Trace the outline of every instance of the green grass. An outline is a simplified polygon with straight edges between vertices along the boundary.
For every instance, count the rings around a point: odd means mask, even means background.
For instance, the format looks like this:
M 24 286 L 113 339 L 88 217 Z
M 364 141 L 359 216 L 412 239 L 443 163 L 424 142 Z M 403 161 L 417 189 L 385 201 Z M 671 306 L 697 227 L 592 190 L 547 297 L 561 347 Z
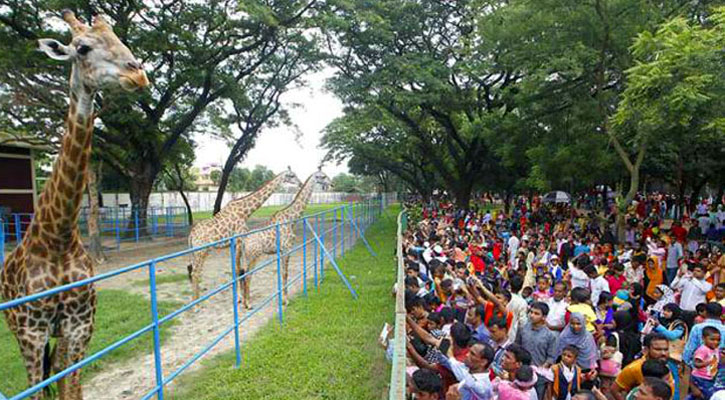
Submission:
M 366 234 L 371 242 L 382 244 L 377 258 L 371 257 L 361 242 L 345 255 L 340 264 L 361 298 L 354 300 L 331 266 L 326 269 L 325 280 L 317 292 L 311 288 L 308 300 L 300 295 L 293 299 L 285 313 L 283 330 L 276 319 L 270 320 L 256 335 L 243 345 L 243 366 L 239 369 L 233 369 L 235 357 L 233 351 L 208 360 L 200 371 L 182 377 L 173 399 L 295 399 L 382 399 L 389 378 L 390 367 L 384 358 L 384 351 L 377 345 L 377 337 L 384 322 L 390 322 L 394 313 L 394 301 L 389 294 L 396 277 L 394 257 L 396 225 L 394 219 L 383 216 Z M 388 210 L 388 215 L 396 215 L 398 208 Z
M 89 349 L 85 356 L 89 356 L 105 347 L 143 327 L 151 322 L 149 300 L 140 295 L 131 294 L 118 290 L 99 290 L 97 311 L 95 319 L 95 328 Z M 27 388 L 27 378 L 26 373 L 16 340 L 7 328 L 4 317 L 0 321 L 0 367 L 2 378 L 0 382 L 0 390 L 3 394 L 12 396 Z M 88 378 L 104 368 L 114 368 L 111 364 L 125 360 L 137 355 L 152 351 L 152 336 L 149 332 L 117 349 L 84 369 L 83 377 Z M 160 314 L 165 315 L 179 307 L 179 303 L 161 301 L 158 305 Z M 172 324 L 163 324 L 162 329 L 162 342 L 165 337 L 164 333 Z
M 172 273 L 174 274 L 158 275 L 156 278 L 157 285 L 180 282 L 188 280 L 188 275 L 186 274 Z M 148 287 L 150 282 L 147 278 L 146 280 L 140 280 L 133 282 L 132 286 L 143 287 Z
M 348 203 L 330 203 L 326 204 L 310 204 L 305 209 L 304 215 L 308 215 L 327 210 L 347 204 Z M 281 206 L 268 206 L 262 207 L 252 214 L 251 218 L 269 218 L 276 212 L 287 206 L 283 205 Z M 199 211 L 193 213 L 194 221 L 211 218 L 212 214 L 212 211 Z

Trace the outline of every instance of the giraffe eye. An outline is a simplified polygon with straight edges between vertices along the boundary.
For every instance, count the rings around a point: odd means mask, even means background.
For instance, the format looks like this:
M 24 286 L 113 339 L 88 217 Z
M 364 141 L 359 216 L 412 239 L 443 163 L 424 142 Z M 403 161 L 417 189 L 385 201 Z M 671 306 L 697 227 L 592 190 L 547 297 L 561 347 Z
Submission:
M 91 47 L 86 45 L 81 45 L 76 49 L 77 53 L 83 56 L 90 52 L 91 51 Z

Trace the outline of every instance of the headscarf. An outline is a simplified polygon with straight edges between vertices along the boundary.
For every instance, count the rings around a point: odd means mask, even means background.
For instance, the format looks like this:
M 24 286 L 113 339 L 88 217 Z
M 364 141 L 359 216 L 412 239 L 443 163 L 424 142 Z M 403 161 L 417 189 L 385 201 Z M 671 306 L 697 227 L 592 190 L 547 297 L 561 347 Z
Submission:
M 661 313 L 658 319 L 660 324 L 666 328 L 671 324 L 679 320 L 684 323 L 685 322 L 681 319 L 682 313 L 681 309 L 675 302 L 671 302 L 663 306 L 663 311 L 665 308 L 672 311 L 672 315 L 671 318 L 665 318 Z
M 673 290 L 669 287 L 665 285 L 661 284 L 655 287 L 663 293 L 662 297 L 651 307 L 651 310 L 656 312 L 661 313 L 664 306 L 671 303 L 676 303 L 675 295 Z
M 571 345 L 575 347 L 579 350 L 577 358 L 577 364 L 581 367 L 587 369 L 594 366 L 598 357 L 598 350 L 592 334 L 586 330 L 586 319 L 581 313 L 571 313 L 569 323 L 564 329 L 558 339 L 555 354 L 557 357 L 562 354 L 564 347 Z M 571 326 L 571 321 L 579 321 L 582 327 L 578 333 L 573 330 Z
M 620 310 L 614 313 L 614 319 L 616 327 L 615 330 L 619 336 L 619 349 L 623 356 L 622 365 L 627 365 L 634 360 L 634 356 L 641 351 L 640 335 L 637 328 L 637 321 L 629 310 Z

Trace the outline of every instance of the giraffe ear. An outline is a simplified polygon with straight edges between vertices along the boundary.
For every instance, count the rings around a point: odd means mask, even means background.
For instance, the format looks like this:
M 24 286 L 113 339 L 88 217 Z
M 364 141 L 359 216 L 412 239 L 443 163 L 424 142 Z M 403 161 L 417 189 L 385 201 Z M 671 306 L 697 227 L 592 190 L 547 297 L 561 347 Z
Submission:
M 39 50 L 45 53 L 51 58 L 57 60 L 62 61 L 66 61 L 72 58 L 74 54 L 74 50 L 70 47 L 65 45 L 54 39 L 38 39 L 39 46 Z

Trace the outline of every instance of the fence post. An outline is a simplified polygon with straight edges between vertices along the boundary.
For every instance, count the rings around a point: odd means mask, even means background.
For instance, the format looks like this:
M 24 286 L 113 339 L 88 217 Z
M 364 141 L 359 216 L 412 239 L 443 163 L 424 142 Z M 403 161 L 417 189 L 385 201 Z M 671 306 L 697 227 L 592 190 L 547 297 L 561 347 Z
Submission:
M 325 261 L 325 257 L 323 248 L 322 248 L 325 244 L 325 220 L 327 212 L 324 212 L 322 215 L 319 235 L 321 240 L 320 249 L 320 265 L 319 263 L 320 271 L 320 282 L 324 281 L 324 277 L 325 271 L 324 272 Z
M 167 207 L 167 221 L 169 229 L 169 236 L 173 237 L 174 233 L 173 220 L 173 211 L 171 207 Z
M 336 260 L 337 258 L 337 249 L 336 251 L 337 245 L 337 217 L 338 211 L 335 209 L 333 212 L 333 218 L 332 223 L 333 221 L 332 234 L 332 258 Z
M 281 326 L 283 322 L 283 314 L 282 316 L 283 309 L 282 288 L 281 265 L 281 258 L 280 237 L 280 233 L 279 222 L 275 226 L 276 247 L 277 275 L 277 286 L 278 308 L 278 317 Z
M 314 274 L 314 285 L 316 290 L 318 287 L 318 270 L 317 266 L 318 260 L 318 245 L 317 241 L 314 241 L 313 246 L 313 252 Z M 319 234 L 319 215 L 315 215 L 315 227 L 314 225 L 315 234 Z
M 20 223 L 21 223 L 20 219 L 20 215 L 16 213 L 16 214 L 13 215 L 14 217 L 15 232 L 16 240 L 17 245 L 20 245 L 22 237 L 22 232 Z
M 232 237 L 230 244 L 231 268 L 233 282 L 232 284 L 233 304 L 234 326 L 235 339 L 236 367 L 239 368 L 241 364 L 241 355 L 239 331 L 239 321 L 238 298 L 238 283 L 236 263 L 236 237 Z
M 140 229 L 139 224 L 139 210 L 138 209 L 134 211 L 136 212 L 131 211 L 134 213 L 135 234 L 135 241 L 138 242 L 139 242 L 139 233 Z
M 120 225 L 118 213 L 119 208 L 115 208 L 114 211 L 114 222 L 115 226 L 116 238 L 117 250 L 120 249 L 120 244 L 121 240 L 120 235 Z
M 341 209 L 341 223 L 340 227 L 341 231 L 341 257 L 344 257 L 345 245 L 346 240 L 345 231 L 344 226 L 345 228 L 345 208 L 344 205 Z
M 2 270 L 4 265 L 5 240 L 5 224 L 4 220 L 0 217 L 0 270 Z
M 159 400 L 163 400 L 163 384 L 162 361 L 160 343 L 160 331 L 157 300 L 156 273 L 156 262 L 152 260 L 149 264 L 150 295 L 151 303 L 151 314 L 153 326 L 154 355 L 157 399 Z
M 307 270 L 306 266 L 307 258 L 307 218 L 303 216 L 302 224 L 303 230 L 302 234 L 303 248 L 303 294 L 307 297 Z
M 152 208 L 151 210 L 152 216 L 152 236 L 156 236 L 158 233 L 158 217 L 156 213 L 156 208 Z

